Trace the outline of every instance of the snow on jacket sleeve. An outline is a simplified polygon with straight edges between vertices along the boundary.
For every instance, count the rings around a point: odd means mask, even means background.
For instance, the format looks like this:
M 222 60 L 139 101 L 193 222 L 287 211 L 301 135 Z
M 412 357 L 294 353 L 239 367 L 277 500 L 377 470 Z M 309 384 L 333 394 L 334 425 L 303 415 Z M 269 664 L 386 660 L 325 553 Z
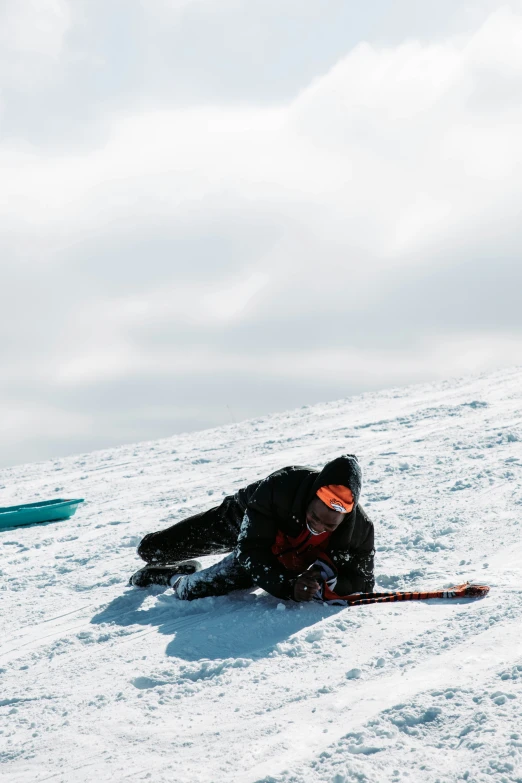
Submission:
M 372 592 L 375 584 L 374 573 L 374 528 L 373 524 L 359 504 L 356 508 L 357 519 L 354 534 L 354 540 L 350 542 L 350 546 L 345 548 L 341 546 L 332 548 L 330 556 L 338 571 L 338 576 L 336 592 L 343 596 L 356 592 Z
M 249 572 L 255 585 L 265 590 L 273 596 L 284 599 L 292 598 L 293 588 L 293 579 L 272 552 L 271 548 L 275 541 L 279 525 L 275 517 L 273 510 L 274 491 L 277 491 L 278 476 L 271 476 L 261 483 L 249 503 L 244 516 L 238 539 L 236 554 L 238 562 Z

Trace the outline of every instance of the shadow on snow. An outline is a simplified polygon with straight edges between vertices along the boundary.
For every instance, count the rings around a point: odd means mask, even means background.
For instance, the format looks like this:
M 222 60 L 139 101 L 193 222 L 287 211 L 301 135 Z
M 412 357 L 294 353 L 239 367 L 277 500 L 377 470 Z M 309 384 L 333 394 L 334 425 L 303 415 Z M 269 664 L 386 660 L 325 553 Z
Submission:
M 159 633 L 172 637 L 166 646 L 166 655 L 190 661 L 215 660 L 226 658 L 248 658 L 253 660 L 270 656 L 275 650 L 290 655 L 296 654 L 291 644 L 286 649 L 280 647 L 293 635 L 347 609 L 318 603 L 308 604 L 281 601 L 265 593 L 259 594 L 251 590 L 236 591 L 226 596 L 204 598 L 189 602 L 179 600 L 164 588 L 152 587 L 146 590 L 130 588 L 111 602 L 91 619 L 91 624 L 107 624 L 120 627 L 141 626 L 158 629 Z M 473 603 L 477 599 L 461 598 L 450 601 L 454 605 Z M 429 599 L 431 605 L 447 605 L 447 599 Z M 398 603 L 386 604 L 396 612 Z M 365 609 L 370 607 L 355 607 L 351 610 Z M 348 614 L 343 620 L 352 622 Z M 358 626 L 358 621 L 354 616 L 354 624 Z
M 339 607 L 331 607 L 321 604 L 300 604 L 280 601 L 266 594 L 260 594 L 250 591 L 237 591 L 226 596 L 205 598 L 190 602 L 180 601 L 160 588 L 154 587 L 147 590 L 130 589 L 112 601 L 91 619 L 91 624 L 108 624 L 122 627 L 139 625 L 158 628 L 159 633 L 172 637 L 166 648 L 167 655 L 190 661 L 204 659 L 243 658 L 257 659 L 268 656 L 292 635 L 342 611 Z

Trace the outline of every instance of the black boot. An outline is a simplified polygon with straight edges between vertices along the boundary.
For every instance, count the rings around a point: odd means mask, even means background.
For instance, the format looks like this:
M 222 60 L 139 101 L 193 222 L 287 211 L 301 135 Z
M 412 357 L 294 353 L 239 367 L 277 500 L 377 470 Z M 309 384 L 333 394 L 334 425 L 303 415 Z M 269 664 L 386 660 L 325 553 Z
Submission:
M 142 588 L 146 587 L 152 584 L 170 586 L 172 577 L 176 575 L 182 576 L 194 573 L 202 569 L 201 562 L 194 560 L 190 560 L 166 565 L 148 565 L 134 573 L 129 580 L 129 585 Z

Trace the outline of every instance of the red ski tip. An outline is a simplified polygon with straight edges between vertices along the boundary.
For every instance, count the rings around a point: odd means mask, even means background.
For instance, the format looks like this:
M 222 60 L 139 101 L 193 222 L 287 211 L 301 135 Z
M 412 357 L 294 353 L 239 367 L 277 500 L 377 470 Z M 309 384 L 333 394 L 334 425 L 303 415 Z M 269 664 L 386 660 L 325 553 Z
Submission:
M 467 583 L 452 588 L 447 592 L 453 592 L 455 597 L 482 597 L 488 594 L 490 589 L 488 585 L 475 584 L 467 582 Z

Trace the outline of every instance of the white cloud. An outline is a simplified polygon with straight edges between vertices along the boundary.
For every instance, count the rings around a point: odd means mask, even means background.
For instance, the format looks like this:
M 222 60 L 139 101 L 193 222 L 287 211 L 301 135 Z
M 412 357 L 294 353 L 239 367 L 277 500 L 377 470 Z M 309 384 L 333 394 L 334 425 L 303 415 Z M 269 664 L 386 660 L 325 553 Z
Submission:
M 0 43 L 3 50 L 27 54 L 35 54 L 54 59 L 58 58 L 62 50 L 64 37 L 70 25 L 70 15 L 68 3 L 64 0 L 4 0 L 0 9 Z
M 519 90 L 522 82 L 522 18 L 508 9 L 495 13 L 476 34 L 441 45 L 408 44 L 380 51 L 366 45 L 359 47 L 284 109 L 211 108 L 147 112 L 114 117 L 108 142 L 88 154 L 49 157 L 25 150 L 5 147 L 2 154 L 4 211 L 12 226 L 28 224 L 44 232 L 67 226 L 68 233 L 101 229 L 135 215 L 138 221 L 165 220 L 175 216 L 190 222 L 200 213 L 230 206 L 241 211 L 266 202 L 284 214 L 286 220 L 311 220 L 311 228 L 320 231 L 323 218 L 335 237 L 389 258 L 411 251 L 451 228 L 453 220 L 490 208 L 499 209 L 508 194 L 519 197 L 520 134 L 522 113 L 518 100 L 510 100 L 502 111 L 477 98 L 488 79 L 497 76 L 501 49 L 502 77 Z
M 260 395 L 270 396 L 280 380 L 287 392 L 283 405 L 319 394 L 340 396 L 368 385 L 405 382 L 515 360 L 519 354 L 522 320 L 510 297 L 520 282 L 516 267 L 522 248 L 519 226 L 522 197 L 520 137 L 522 133 L 522 9 L 514 2 L 490 15 L 478 29 L 435 43 L 411 41 L 394 46 L 359 45 L 293 99 L 270 107 L 251 104 L 124 108 L 108 112 L 105 133 L 93 147 L 52 152 L 14 139 L 0 143 L 0 221 L 6 281 L 0 292 L 2 312 L 17 345 L 18 357 L 4 355 L 4 377 L 10 382 L 5 399 L 14 399 L 32 375 L 50 399 L 82 392 L 77 404 L 89 406 L 96 421 L 97 388 L 112 397 L 132 379 L 149 376 L 181 388 L 190 379 L 230 374 L 230 389 L 215 394 L 244 396 L 239 377 L 255 378 Z M 38 54 L 58 57 L 67 27 L 62 4 L 44 6 L 61 21 Z M 488 258 L 494 258 L 502 277 L 498 284 L 489 277 Z M 147 388 L 140 405 L 149 409 L 159 391 Z M 31 356 L 31 367 L 21 368 L 19 355 Z M 261 403 L 256 398 L 246 412 L 256 413 Z M 139 403 L 129 403 L 129 422 Z M 30 48 L 31 33 L 19 44 Z M 494 294 L 495 308 L 486 306 Z
M 37 88 L 48 82 L 58 65 L 63 52 L 65 37 L 70 27 L 71 17 L 67 0 L 4 0 L 0 5 L 0 109 L 3 109 L 3 93 L 7 89 L 17 89 L 27 93 L 35 92 Z

